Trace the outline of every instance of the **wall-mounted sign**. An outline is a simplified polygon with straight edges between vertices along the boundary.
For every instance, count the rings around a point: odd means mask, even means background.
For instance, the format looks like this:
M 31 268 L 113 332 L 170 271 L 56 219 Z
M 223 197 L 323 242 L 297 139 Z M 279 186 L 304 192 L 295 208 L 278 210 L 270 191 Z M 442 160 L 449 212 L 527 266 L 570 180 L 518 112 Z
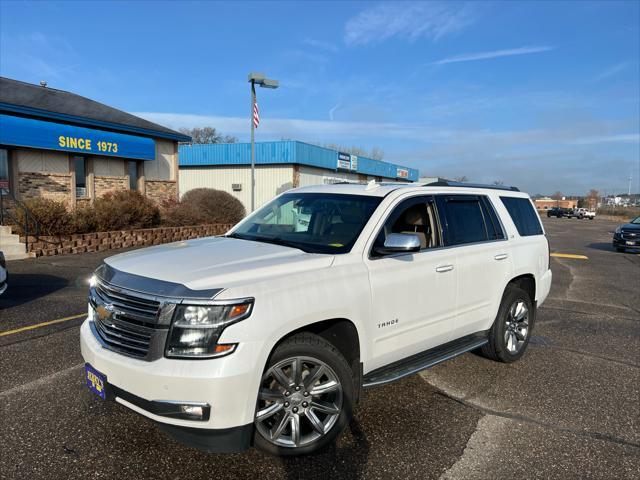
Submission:
M 87 128 L 15 116 L 0 114 L 0 144 L 74 152 L 84 154 L 104 156 L 114 156 L 134 159 L 149 160 L 155 160 L 155 141 L 150 138 Z
M 402 168 L 397 168 L 396 171 L 396 177 L 399 178 L 407 179 L 409 176 L 409 170 Z
M 358 161 L 358 157 L 355 155 L 350 155 L 350 167 L 352 171 L 356 171 L 357 169 Z
M 337 168 L 339 169 L 350 170 L 351 168 L 351 155 L 346 153 L 338 152 L 337 155 Z

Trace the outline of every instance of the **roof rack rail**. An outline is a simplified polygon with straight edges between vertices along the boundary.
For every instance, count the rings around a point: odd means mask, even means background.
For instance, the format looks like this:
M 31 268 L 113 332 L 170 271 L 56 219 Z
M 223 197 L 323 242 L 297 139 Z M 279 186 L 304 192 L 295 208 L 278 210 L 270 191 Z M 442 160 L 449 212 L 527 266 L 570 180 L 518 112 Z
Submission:
M 517 187 L 511 186 L 482 184 L 466 183 L 451 181 L 438 181 L 434 182 L 423 184 L 423 186 L 430 186 L 441 187 L 445 186 L 452 187 L 463 187 L 474 188 L 491 189 L 511 191 L 519 192 L 520 191 Z

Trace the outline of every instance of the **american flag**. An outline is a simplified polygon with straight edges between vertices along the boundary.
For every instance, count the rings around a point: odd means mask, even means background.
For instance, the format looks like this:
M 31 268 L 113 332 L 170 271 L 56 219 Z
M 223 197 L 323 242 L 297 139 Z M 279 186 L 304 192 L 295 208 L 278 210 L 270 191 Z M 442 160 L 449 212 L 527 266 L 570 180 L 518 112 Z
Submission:
M 260 124 L 259 111 L 257 101 L 254 96 L 253 115 L 253 120 L 254 128 L 258 128 L 259 122 Z

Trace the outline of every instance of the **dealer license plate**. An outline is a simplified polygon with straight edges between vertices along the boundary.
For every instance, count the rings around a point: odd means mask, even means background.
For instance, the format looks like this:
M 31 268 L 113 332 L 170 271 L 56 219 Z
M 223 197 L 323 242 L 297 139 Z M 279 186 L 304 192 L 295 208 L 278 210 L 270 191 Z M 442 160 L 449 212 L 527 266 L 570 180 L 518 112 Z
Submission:
M 103 399 L 106 399 L 106 389 L 107 383 L 105 375 L 104 375 L 96 370 L 88 364 L 85 364 L 85 373 L 86 381 L 88 388 L 96 394 Z
M 637 243 L 634 241 L 626 241 L 626 245 L 631 246 L 635 245 Z

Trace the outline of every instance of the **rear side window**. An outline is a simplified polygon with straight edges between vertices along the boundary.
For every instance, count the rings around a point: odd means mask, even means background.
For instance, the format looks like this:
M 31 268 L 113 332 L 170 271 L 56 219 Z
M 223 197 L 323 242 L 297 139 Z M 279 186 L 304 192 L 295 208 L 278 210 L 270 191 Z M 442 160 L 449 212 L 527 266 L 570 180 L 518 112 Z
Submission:
M 493 206 L 490 200 L 486 197 L 481 197 L 481 205 L 482 205 L 485 222 L 487 228 L 489 239 L 494 240 L 503 239 L 507 238 Z
M 439 197 L 439 209 L 444 217 L 444 225 L 445 243 L 448 245 L 459 245 L 487 241 L 489 236 L 485 222 L 483 208 L 479 196 L 457 195 L 451 196 Z
M 543 232 L 540 220 L 530 201 L 526 198 L 504 197 L 500 197 L 503 203 L 510 215 L 517 229 L 520 236 L 525 236 L 542 235 Z

